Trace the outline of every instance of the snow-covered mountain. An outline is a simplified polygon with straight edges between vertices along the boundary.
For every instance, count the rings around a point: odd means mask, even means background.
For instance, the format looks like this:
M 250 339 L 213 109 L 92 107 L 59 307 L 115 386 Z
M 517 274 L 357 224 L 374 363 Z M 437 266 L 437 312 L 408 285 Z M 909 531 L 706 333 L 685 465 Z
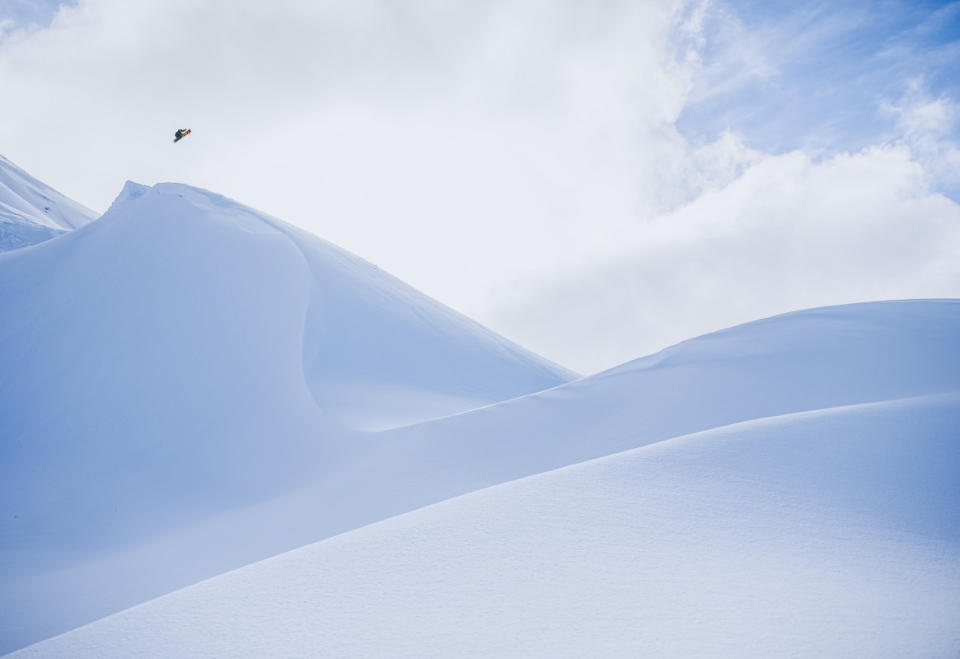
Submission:
M 43 241 L 84 225 L 96 218 L 97 214 L 34 178 L 5 158 L 0 155 L 0 252 L 16 249 Z
M 279 510 L 285 529 L 267 537 L 247 519 L 223 532 L 218 526 L 229 512 L 270 501 L 307 484 L 322 482 L 368 445 L 362 431 L 449 414 L 563 383 L 573 376 L 422 295 L 368 263 L 267 216 L 208 192 L 166 183 L 149 188 L 128 184 L 109 211 L 95 222 L 34 247 L 0 254 L 0 438 L 0 534 L 3 538 L 0 600 L 2 649 L 41 638 L 190 583 L 315 539 L 313 509 L 351 510 L 350 502 L 332 496 Z M 181 554 L 166 548 L 170 535 L 178 538 Z
M 103 218 L 32 248 L 0 254 L 0 363 L 0 652 L 91 624 L 23 650 L 26 656 L 448 655 L 839 654 L 866 647 L 871 655 L 960 648 L 950 624 L 960 609 L 960 521 L 954 507 L 960 476 L 960 300 L 920 300 L 861 304 L 796 312 L 706 335 L 589 378 L 576 378 L 411 289 L 374 266 L 281 221 L 210 192 L 176 184 L 127 185 Z

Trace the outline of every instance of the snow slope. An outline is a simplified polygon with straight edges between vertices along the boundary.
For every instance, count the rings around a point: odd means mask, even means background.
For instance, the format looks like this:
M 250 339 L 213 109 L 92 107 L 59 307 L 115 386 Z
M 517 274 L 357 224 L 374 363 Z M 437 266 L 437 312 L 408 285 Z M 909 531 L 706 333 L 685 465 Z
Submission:
M 960 392 L 960 301 L 936 300 L 875 303 L 796 312 L 707 335 L 593 377 L 580 380 L 423 296 L 365 262 L 282 222 L 212 193 L 172 183 L 146 188 L 129 183 L 104 217 L 55 240 L 0 256 L 0 440 L 0 652 L 15 649 L 240 566 L 480 488 L 719 426 L 814 410 Z
M 868 656 L 873 657 L 954 656 L 960 648 L 960 512 L 956 504 L 960 479 L 960 393 L 849 406 L 756 420 L 678 438 L 466 495 L 252 565 L 150 602 L 18 652 L 16 657 L 227 656 Z
M 406 504 L 418 493 L 420 505 L 496 483 L 606 455 L 677 436 L 742 421 L 802 411 L 960 390 L 960 300 L 909 300 L 848 305 L 793 312 L 703 336 L 588 378 L 477 410 L 380 434 L 378 450 L 368 458 L 363 468 L 379 473 L 370 463 L 386 466 L 399 460 L 415 460 L 422 467 L 403 484 L 393 481 L 395 488 L 404 490 Z
M 266 538 L 254 522 L 241 519 L 226 536 L 213 523 L 230 511 L 273 500 L 298 487 L 323 479 L 359 449 L 350 429 L 386 426 L 458 411 L 560 384 L 572 376 L 422 295 L 364 261 L 278 221 L 212 193 L 170 183 L 147 188 L 130 183 L 101 219 L 52 241 L 0 255 L 0 511 L 0 649 L 11 649 L 210 576 L 316 539 L 309 521 L 313 509 L 349 505 L 337 499 L 300 501 L 275 513 L 283 528 Z M 167 537 L 183 532 L 180 553 L 165 551 Z
M 89 551 L 82 562 L 21 580 L 16 574 L 5 576 L 9 607 L 35 601 L 37 624 L 48 630 L 52 619 L 64 630 L 66 621 L 107 609 L 106 603 L 144 601 L 145 595 L 169 592 L 171 582 L 185 585 L 269 554 L 278 546 L 289 549 L 466 492 L 552 468 L 724 424 L 806 410 L 960 391 L 960 304 L 956 301 L 906 301 L 844 306 L 793 313 L 701 337 L 602 374 L 470 412 L 394 430 L 349 436 L 350 451 L 342 450 L 322 469 L 303 477 L 300 488 L 211 513 L 197 523 L 181 526 L 137 544 Z M 191 512 L 167 491 L 157 505 L 160 513 L 169 508 L 182 515 Z M 222 480 L 193 499 L 205 502 L 225 486 Z M 145 527 L 157 526 L 163 520 L 151 519 Z
M 5 158 L 0 155 L 0 252 L 15 249 L 47 240 L 52 237 L 87 224 L 97 216 L 94 212 L 71 200 L 34 178 Z

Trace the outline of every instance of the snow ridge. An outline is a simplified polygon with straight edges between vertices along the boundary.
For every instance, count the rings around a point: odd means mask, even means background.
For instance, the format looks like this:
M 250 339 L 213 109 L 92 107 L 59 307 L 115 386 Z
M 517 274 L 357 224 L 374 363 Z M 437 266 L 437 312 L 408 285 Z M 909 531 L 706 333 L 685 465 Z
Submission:
M 0 652 L 23 648 L 21 656 L 272 656 L 276 655 L 683 656 L 951 655 L 960 647 L 960 520 L 955 502 L 960 475 L 960 300 L 912 300 L 857 304 L 795 312 L 705 335 L 591 377 L 578 378 L 425 296 L 356 256 L 256 210 L 205 190 L 168 182 L 149 187 L 129 182 L 105 215 L 74 230 L 44 226 L 58 238 L 0 255 L 0 465 Z
M 960 393 L 841 407 L 756 420 L 677 438 L 468 494 L 275 557 L 184 589 L 16 653 L 14 657 L 100 656 L 106 647 L 121 656 L 262 656 L 272 654 L 354 656 L 707 656 L 948 656 L 959 647 L 955 622 L 960 611 L 960 527 L 953 492 L 960 475 L 956 430 L 960 425 Z
M 329 482 L 368 448 L 366 432 L 439 416 L 560 384 L 573 376 L 433 301 L 356 257 L 224 197 L 179 184 L 127 185 L 109 211 L 98 220 L 55 240 L 0 256 L 0 315 L 14 320 L 0 327 L 0 494 L 1 609 L 17 613 L 0 619 L 0 648 L 48 636 L 160 594 L 350 526 L 354 507 L 332 492 L 318 515 L 316 500 L 289 493 Z M 232 513 L 271 504 L 273 517 L 284 522 L 273 535 L 262 534 L 260 520 Z
M 5 158 L 0 155 L 0 251 L 7 251 L 42 242 L 84 225 L 95 219 L 97 214 L 65 196 L 34 178 Z

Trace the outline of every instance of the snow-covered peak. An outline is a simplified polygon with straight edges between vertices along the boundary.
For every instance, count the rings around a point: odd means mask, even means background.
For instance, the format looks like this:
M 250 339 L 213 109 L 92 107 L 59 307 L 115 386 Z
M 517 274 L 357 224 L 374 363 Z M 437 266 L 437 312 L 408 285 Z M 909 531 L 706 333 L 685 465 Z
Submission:
M 797 312 L 705 336 L 582 380 L 498 336 L 334 245 L 220 195 L 181 184 L 127 185 L 102 219 L 40 245 L 0 256 L 0 494 L 0 652 L 11 650 L 243 565 L 460 494 L 645 445 L 635 454 L 496 488 L 269 561 L 32 649 L 27 653 L 101 656 L 129 630 L 143 647 L 124 646 L 124 654 L 204 654 L 191 637 L 149 635 L 170 630 L 230 630 L 209 654 L 291 654 L 297 632 L 346 656 L 418 647 L 437 629 L 443 639 L 465 639 L 485 654 L 503 654 L 502 638 L 538 640 L 546 629 L 557 647 L 582 654 L 601 636 L 675 654 L 679 642 L 740 655 L 741 646 L 718 644 L 740 620 L 743 640 L 754 647 L 757 629 L 788 629 L 803 641 L 840 619 L 848 641 L 888 645 L 891 621 L 909 620 L 917 639 L 944 637 L 924 620 L 955 621 L 955 588 L 938 600 L 937 585 L 955 578 L 957 523 L 947 512 L 957 479 L 955 448 L 960 370 L 960 300 L 873 303 Z M 409 633 L 399 640 L 378 630 L 384 651 L 355 644 L 370 622 Z M 830 654 L 773 634 L 764 654 Z M 855 636 L 841 615 L 886 601 L 896 604 L 860 617 Z M 770 541 L 775 559 L 758 569 L 752 552 Z M 773 611 L 769 603 L 791 602 L 770 625 L 748 623 Z M 228 622 L 216 617 L 237 601 L 253 602 Z M 820 583 L 826 574 L 836 608 L 824 608 Z M 945 558 L 915 579 L 931 552 Z M 877 585 L 847 598 L 854 582 Z M 946 538 L 946 544 L 922 549 L 929 538 Z M 292 587 L 275 590 L 274 575 Z
M 91 224 L 40 245 L 0 256 L 0 315 L 8 322 L 0 323 L 0 517 L 1 611 L 15 605 L 22 615 L 0 619 L 0 652 L 136 602 L 303 543 L 331 521 L 350 527 L 365 496 L 342 498 L 334 491 L 270 518 L 287 521 L 278 533 L 262 533 L 263 525 L 241 515 L 239 528 L 211 522 L 245 509 L 258 508 L 328 476 L 346 477 L 359 455 L 370 448 L 370 431 L 454 413 L 561 384 L 573 376 L 420 293 L 367 262 L 309 234 L 217 194 L 177 184 L 146 186 L 129 183 L 107 213 Z M 125 549 L 144 553 L 127 564 L 136 571 L 120 588 L 104 587 L 92 603 L 86 592 L 101 557 Z M 193 557 L 188 561 L 170 560 L 171 538 L 185 539 Z M 55 613 L 38 583 L 44 580 L 59 590 Z M 49 576 L 52 571 L 79 579 L 70 586 Z M 158 550 L 168 558 L 143 560 Z
M 107 212 L 112 213 L 121 208 L 131 201 L 140 197 L 150 191 L 151 187 L 128 180 L 125 183 L 121 191 L 114 200 Z
M 56 191 L 33 177 L 4 157 L 0 155 L 0 251 L 13 249 L 42 241 L 66 231 L 70 231 L 86 224 L 97 217 L 96 213 Z
M 281 244 L 292 253 L 287 258 L 309 270 L 303 342 L 303 369 L 308 388 L 328 418 L 349 426 L 368 430 L 409 423 L 467 409 L 546 388 L 576 378 L 576 374 L 533 354 L 419 292 L 374 265 L 330 243 L 267 214 L 210 191 L 179 183 L 159 183 L 150 187 L 128 182 L 101 222 L 106 231 L 118 223 L 131 225 L 129 230 L 144 234 L 174 227 L 184 238 L 211 230 L 232 237 L 213 248 L 208 258 L 215 263 L 234 238 Z M 171 238 L 166 237 L 155 244 L 155 249 Z

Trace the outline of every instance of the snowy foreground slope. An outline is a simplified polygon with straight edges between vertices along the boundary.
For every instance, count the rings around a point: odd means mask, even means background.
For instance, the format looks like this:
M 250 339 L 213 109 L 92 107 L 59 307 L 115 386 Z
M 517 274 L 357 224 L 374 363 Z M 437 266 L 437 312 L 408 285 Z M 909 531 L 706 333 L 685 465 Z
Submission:
M 97 216 L 94 212 L 71 200 L 34 178 L 5 158 L 0 155 L 0 252 L 16 249 L 40 242 L 87 224 Z
M 785 579 L 794 590 L 782 591 L 803 605 L 783 613 L 821 626 L 825 620 L 812 612 L 817 606 L 830 613 L 848 605 L 847 613 L 834 621 L 848 630 L 831 637 L 812 635 L 806 640 L 842 652 L 847 635 L 857 642 L 898 611 L 859 617 L 867 602 L 841 593 L 862 577 L 867 585 L 879 579 L 882 593 L 904 586 L 900 596 L 906 602 L 923 601 L 923 616 L 939 619 L 953 615 L 956 602 L 948 574 L 935 565 L 933 574 L 944 576 L 942 593 L 926 583 L 924 592 L 909 590 L 910 581 L 897 581 L 891 574 L 914 575 L 920 567 L 901 572 L 903 561 L 926 561 L 927 553 L 913 553 L 912 546 L 925 546 L 931 533 L 944 556 L 955 556 L 959 527 L 954 512 L 960 484 L 956 469 L 960 435 L 955 394 L 960 389 L 960 303 L 954 301 L 904 301 L 819 309 L 776 317 L 699 338 L 600 375 L 454 417 L 384 432 L 353 437 L 365 450 L 338 459 L 337 466 L 290 494 L 223 513 L 210 523 L 180 534 L 166 534 L 148 550 L 131 550 L 73 569 L 98 597 L 121 588 L 114 580 L 119 572 L 130 578 L 129 564 L 156 568 L 160 572 L 191 559 L 209 569 L 231 564 L 230 544 L 245 543 L 257 547 L 256 537 L 321 538 L 457 494 L 564 464 L 682 435 L 696 429 L 820 408 L 827 411 L 731 427 L 718 433 L 758 427 L 773 443 L 739 442 L 723 463 L 708 453 L 700 471 L 650 473 L 650 468 L 622 480 L 652 487 L 641 491 L 631 508 L 622 502 L 602 503 L 615 481 L 600 473 L 586 477 L 592 494 L 580 489 L 567 500 L 573 511 L 581 510 L 577 501 L 592 499 L 601 501 L 578 517 L 552 519 L 542 508 L 516 520 L 516 526 L 534 519 L 574 534 L 580 558 L 602 571 L 610 558 L 603 538 L 618 531 L 631 537 L 646 533 L 647 523 L 668 522 L 681 526 L 662 533 L 690 534 L 708 518 L 715 518 L 714 527 L 744 538 L 749 549 L 770 519 L 798 507 L 810 510 L 806 518 L 783 518 L 790 525 L 770 531 L 786 537 L 776 546 L 804 552 L 809 546 L 843 559 L 843 555 L 859 556 L 887 533 L 882 524 L 871 529 L 870 520 L 895 513 L 898 520 L 931 521 L 929 529 L 899 525 L 904 553 L 886 563 L 873 563 L 889 572 L 838 574 L 834 568 L 816 576 L 809 565 L 795 575 L 789 562 L 780 575 L 771 566 L 751 577 L 750 571 L 771 549 L 761 542 L 732 569 L 744 579 L 735 600 L 713 599 L 722 608 L 756 597 L 769 608 Z M 363 553 L 354 545 L 332 564 L 339 577 L 323 571 L 322 582 L 338 584 L 320 593 L 334 603 L 351 597 L 343 615 L 362 617 L 364 596 L 370 595 L 372 613 L 380 606 L 418 613 L 425 637 L 442 643 L 469 624 L 445 619 L 440 613 L 460 601 L 447 590 L 435 595 L 413 587 L 407 600 L 401 592 L 389 600 L 379 600 L 368 591 L 382 581 L 399 580 L 402 586 L 433 578 L 426 566 L 446 559 L 424 550 L 434 543 L 462 556 L 443 575 L 443 580 L 462 585 L 465 593 L 490 592 L 503 599 L 512 591 L 483 591 L 483 581 L 472 581 L 479 568 L 469 568 L 474 552 L 486 546 L 482 539 L 448 545 L 440 542 L 448 533 L 423 531 L 426 539 L 413 550 L 397 548 L 400 556 L 425 552 L 421 578 L 421 563 L 394 563 L 381 556 L 392 553 L 392 536 L 371 549 L 377 560 L 350 562 Z M 653 572 L 667 580 L 642 595 L 675 607 L 704 598 L 700 583 L 708 576 L 705 567 L 675 582 L 669 574 L 683 571 L 692 554 L 707 545 L 693 544 L 671 564 L 671 545 L 666 545 Z M 732 503 L 697 514 L 695 505 L 680 496 L 665 509 L 649 508 L 648 503 L 697 487 L 715 463 L 719 471 L 710 478 L 732 478 L 732 484 L 761 485 L 734 499 L 750 504 L 742 514 L 731 512 Z M 310 628 L 323 631 L 323 638 L 309 637 L 321 649 L 330 637 L 348 654 L 365 655 L 370 643 L 404 642 L 394 634 L 409 621 L 395 621 L 375 628 L 384 633 L 340 636 L 324 624 L 310 622 Z M 686 628 L 671 617 L 626 623 L 622 617 L 606 619 L 594 612 L 592 620 L 609 626 L 615 645 L 638 628 L 657 629 L 668 645 L 680 638 Z M 602 611 L 612 594 L 604 585 L 627 577 L 614 570 L 612 580 L 591 585 L 575 582 L 554 605 Z M 544 582 L 536 581 L 515 600 L 495 605 L 485 598 L 468 601 L 477 620 L 498 619 L 499 611 L 540 610 L 534 592 Z M 211 630 L 224 629 L 214 614 L 194 624 L 195 611 L 186 606 L 183 619 L 152 620 L 163 630 L 182 629 L 187 636 L 172 634 L 169 643 L 186 642 L 189 655 L 201 650 L 188 638 L 208 619 Z M 840 543 L 829 509 L 833 504 L 842 509 L 854 499 L 863 515 L 864 534 Z M 543 619 L 526 619 L 531 635 L 517 653 L 540 644 L 548 648 L 557 629 L 551 608 L 544 609 Z M 503 583 L 551 574 L 556 561 L 521 549 L 533 563 L 520 565 Z M 697 638 L 721 647 L 759 633 L 746 628 L 725 636 L 725 622 L 717 620 Z M 291 608 L 311 610 L 312 568 L 288 577 L 311 592 L 287 592 Z M 508 540 L 506 531 L 496 537 L 505 545 L 523 547 L 530 535 L 549 544 L 560 541 L 536 524 Z M 492 507 L 504 513 L 527 510 L 529 497 L 510 485 L 502 490 L 521 494 L 504 496 Z M 597 627 L 577 627 L 566 614 L 560 620 L 584 630 L 577 643 L 567 637 L 573 648 L 605 642 Z M 83 641 L 86 629 L 71 637 L 81 644 L 62 652 L 79 652 L 84 643 L 105 653 L 114 641 L 96 634 Z M 251 639 L 230 626 L 220 642 L 234 645 L 220 654 L 241 654 Z M 264 631 L 262 642 L 272 646 L 268 654 L 285 653 L 285 634 L 301 635 L 278 623 L 279 637 Z M 926 639 L 946 643 L 941 627 L 934 637 L 914 626 L 903 630 L 901 647 Z M 469 511 L 454 515 L 465 532 L 485 529 L 488 520 Z M 269 596 L 264 610 L 252 605 L 235 613 L 277 623 Z M 801 422 L 816 432 L 792 432 L 790 424 L 806 418 L 835 418 L 847 420 L 823 426 Z M 607 506 L 616 516 L 611 528 L 589 526 L 582 517 L 595 517 Z M 244 593 L 226 593 L 220 602 L 215 592 L 208 606 L 230 614 L 233 597 L 247 597 Z M 780 446 L 785 457 L 771 468 L 761 459 L 768 447 Z M 123 646 L 132 636 L 123 631 L 118 638 L 118 654 L 138 654 L 141 648 Z M 767 637 L 771 647 L 796 647 L 776 633 Z M 740 609 L 748 626 L 763 612 L 760 608 Z M 500 558 L 481 554 L 475 561 L 493 568 Z M 753 519 L 752 506 L 762 504 L 774 511 Z M 620 548 L 624 565 L 635 565 L 628 546 Z M 426 610 L 439 616 L 429 636 Z M 57 605 L 54 591 L 47 593 L 47 612 Z M 334 546 L 346 537 L 367 538 L 367 530 L 331 541 Z M 672 620 L 679 625 L 676 634 L 661 627 Z M 649 447 L 655 452 L 663 446 L 688 445 L 669 441 Z M 891 487 L 881 500 L 870 493 Z M 468 563 L 458 580 L 450 575 Z M 707 580 L 708 594 L 720 587 Z M 807 455 L 806 462 L 795 460 L 796 453 Z M 495 639 L 477 640 L 479 648 Z M 346 620 L 341 627 L 356 631 Z M 483 630 L 470 628 L 478 638 Z M 95 588 L 98 579 L 108 586 Z M 383 562 L 383 573 L 374 566 Z
M 350 439 L 353 432 L 447 414 L 560 384 L 573 376 L 427 298 L 369 264 L 322 241 L 222 197 L 185 186 L 163 184 L 150 188 L 130 184 L 101 219 L 36 246 L 0 254 L 0 601 L 0 651 L 37 640 L 196 581 L 320 538 L 310 520 L 317 506 L 350 512 L 350 503 L 336 498 L 296 502 L 274 513 L 283 528 L 266 537 L 254 521 L 241 520 L 222 533 L 216 525 L 224 513 L 274 499 L 304 484 L 321 482 L 362 447 Z M 178 551 L 163 544 L 180 532 Z
M 960 393 L 842 407 L 756 420 L 690 435 L 505 484 L 453 499 L 243 568 L 110 617 L 17 653 L 17 657 L 192 656 L 868 656 L 872 657 L 955 656 L 960 647 L 960 515 L 957 499 L 960 480 Z

